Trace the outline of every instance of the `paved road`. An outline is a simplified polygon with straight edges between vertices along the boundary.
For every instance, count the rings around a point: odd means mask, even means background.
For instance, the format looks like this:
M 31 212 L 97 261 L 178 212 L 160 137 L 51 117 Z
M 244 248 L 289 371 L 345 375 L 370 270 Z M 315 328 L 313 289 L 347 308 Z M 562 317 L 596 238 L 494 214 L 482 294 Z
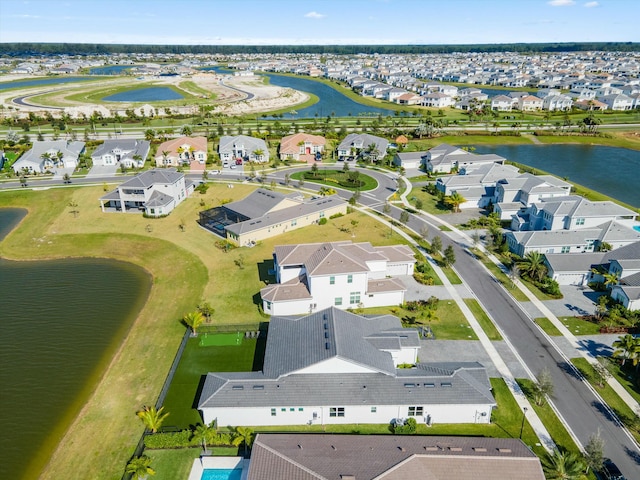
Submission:
M 605 454 L 615 462 L 628 479 L 640 479 L 640 448 L 631 440 L 590 388 L 576 374 L 564 356 L 554 348 L 552 343 L 533 323 L 528 315 L 498 282 L 494 281 L 480 263 L 472 260 L 466 253 L 462 246 L 439 231 L 437 223 L 427 221 L 422 217 L 411 215 L 408 226 L 418 232 L 427 225 L 432 235 L 441 235 L 444 248 L 452 244 L 457 258 L 456 269 L 463 280 L 500 327 L 530 371 L 536 374 L 546 367 L 551 373 L 555 387 L 553 402 L 560 413 L 582 444 L 586 444 L 590 436 L 599 430 L 606 443 Z M 377 178 L 379 185 L 374 191 L 361 193 L 359 202 L 381 212 L 388 196 L 394 193 L 397 183 L 395 177 L 391 174 L 367 170 L 367 174 Z M 270 172 L 267 182 L 274 180 L 284 183 L 284 174 L 309 168 L 301 167 L 291 170 Z M 243 173 L 225 172 L 216 179 L 243 179 Z M 38 182 L 38 186 L 60 185 L 59 181 L 46 180 Z M 399 221 L 401 209 L 392 206 L 391 216 Z M 352 197 L 352 192 L 338 189 L 338 194 L 345 199 Z M 75 184 L 92 183 L 92 179 L 73 179 Z M 101 181 L 122 181 L 123 177 L 101 178 Z M 320 189 L 314 185 L 307 182 L 305 188 Z M 193 180 L 199 180 L 201 175 L 192 175 Z M 9 184 L 4 183 L 0 188 L 7 188 Z

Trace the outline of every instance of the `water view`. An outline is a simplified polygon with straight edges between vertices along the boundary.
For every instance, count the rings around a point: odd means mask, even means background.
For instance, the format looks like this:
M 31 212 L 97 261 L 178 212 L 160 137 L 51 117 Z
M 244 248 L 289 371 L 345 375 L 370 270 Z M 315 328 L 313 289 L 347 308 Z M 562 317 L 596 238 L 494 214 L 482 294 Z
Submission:
M 5 82 L 0 83 L 0 90 L 22 87 L 28 87 L 53 84 L 60 84 L 93 80 L 95 80 L 94 78 L 86 77 L 53 77 L 51 78 L 46 78 Z
M 109 66 L 96 67 L 89 69 L 89 75 L 116 75 L 121 74 L 125 71 L 130 69 L 135 66 L 129 65 L 107 65 Z
M 0 397 L 0 449 L 3 459 L 0 463 L 0 479 L 36 478 L 38 471 L 42 468 L 85 401 L 146 300 L 152 281 L 143 270 L 131 264 L 103 259 L 69 259 L 48 261 L 16 262 L 0 258 L 0 293 L 2 300 L 0 319 L 0 383 L 2 390 Z M 0 209 L 0 240 L 26 213 L 20 209 Z
M 496 146 L 476 146 L 476 153 L 493 153 L 503 156 L 509 160 L 540 169 L 582 185 L 636 207 L 640 208 L 640 190 L 638 180 L 640 169 L 640 151 L 612 147 L 584 145 L 500 145 Z
M 148 88 L 144 88 L 129 90 L 105 97 L 102 99 L 103 101 L 120 102 L 149 102 L 156 101 L 177 100 L 182 99 L 185 97 L 169 87 L 150 87 Z

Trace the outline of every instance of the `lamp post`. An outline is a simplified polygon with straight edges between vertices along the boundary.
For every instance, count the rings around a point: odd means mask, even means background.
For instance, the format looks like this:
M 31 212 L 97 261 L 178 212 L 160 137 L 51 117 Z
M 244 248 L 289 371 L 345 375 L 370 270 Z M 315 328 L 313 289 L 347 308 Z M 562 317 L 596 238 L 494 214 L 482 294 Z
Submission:
M 519 438 L 522 439 L 523 430 L 526 417 L 526 413 L 527 413 L 528 409 L 527 407 L 523 407 L 523 413 L 521 426 L 520 431 Z

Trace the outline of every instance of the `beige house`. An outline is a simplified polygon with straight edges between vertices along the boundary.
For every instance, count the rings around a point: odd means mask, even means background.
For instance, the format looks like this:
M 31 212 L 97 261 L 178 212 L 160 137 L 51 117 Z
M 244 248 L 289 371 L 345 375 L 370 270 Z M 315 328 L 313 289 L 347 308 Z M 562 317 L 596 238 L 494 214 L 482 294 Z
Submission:
M 317 161 L 321 160 L 321 155 L 325 148 L 326 140 L 324 137 L 305 133 L 297 133 L 297 134 L 286 136 L 282 138 L 279 151 L 280 160 L 291 160 L 307 162 Z
M 186 137 L 186 136 L 170 140 L 163 143 L 158 147 L 157 152 L 154 158 L 157 167 L 177 167 L 182 166 L 194 170 L 205 171 L 207 155 L 207 141 L 206 137 Z
M 201 212 L 199 222 L 201 226 L 225 238 L 231 243 L 242 246 L 250 246 L 262 240 L 299 228 L 318 223 L 323 218 L 328 218 L 337 214 L 346 214 L 348 204 L 337 195 L 308 199 L 304 199 L 300 193 L 285 194 L 265 189 L 258 189 L 242 200 Z

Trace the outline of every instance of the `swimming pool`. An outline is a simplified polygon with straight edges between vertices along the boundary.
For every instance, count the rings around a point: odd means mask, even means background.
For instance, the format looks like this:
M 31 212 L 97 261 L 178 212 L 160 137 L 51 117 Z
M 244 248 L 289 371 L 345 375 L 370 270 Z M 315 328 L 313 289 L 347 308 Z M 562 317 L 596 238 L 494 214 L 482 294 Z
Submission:
M 640 226 L 635 226 L 632 228 L 636 231 L 640 232 Z
M 242 474 L 242 469 L 204 469 L 202 475 L 201 480 L 241 480 Z

